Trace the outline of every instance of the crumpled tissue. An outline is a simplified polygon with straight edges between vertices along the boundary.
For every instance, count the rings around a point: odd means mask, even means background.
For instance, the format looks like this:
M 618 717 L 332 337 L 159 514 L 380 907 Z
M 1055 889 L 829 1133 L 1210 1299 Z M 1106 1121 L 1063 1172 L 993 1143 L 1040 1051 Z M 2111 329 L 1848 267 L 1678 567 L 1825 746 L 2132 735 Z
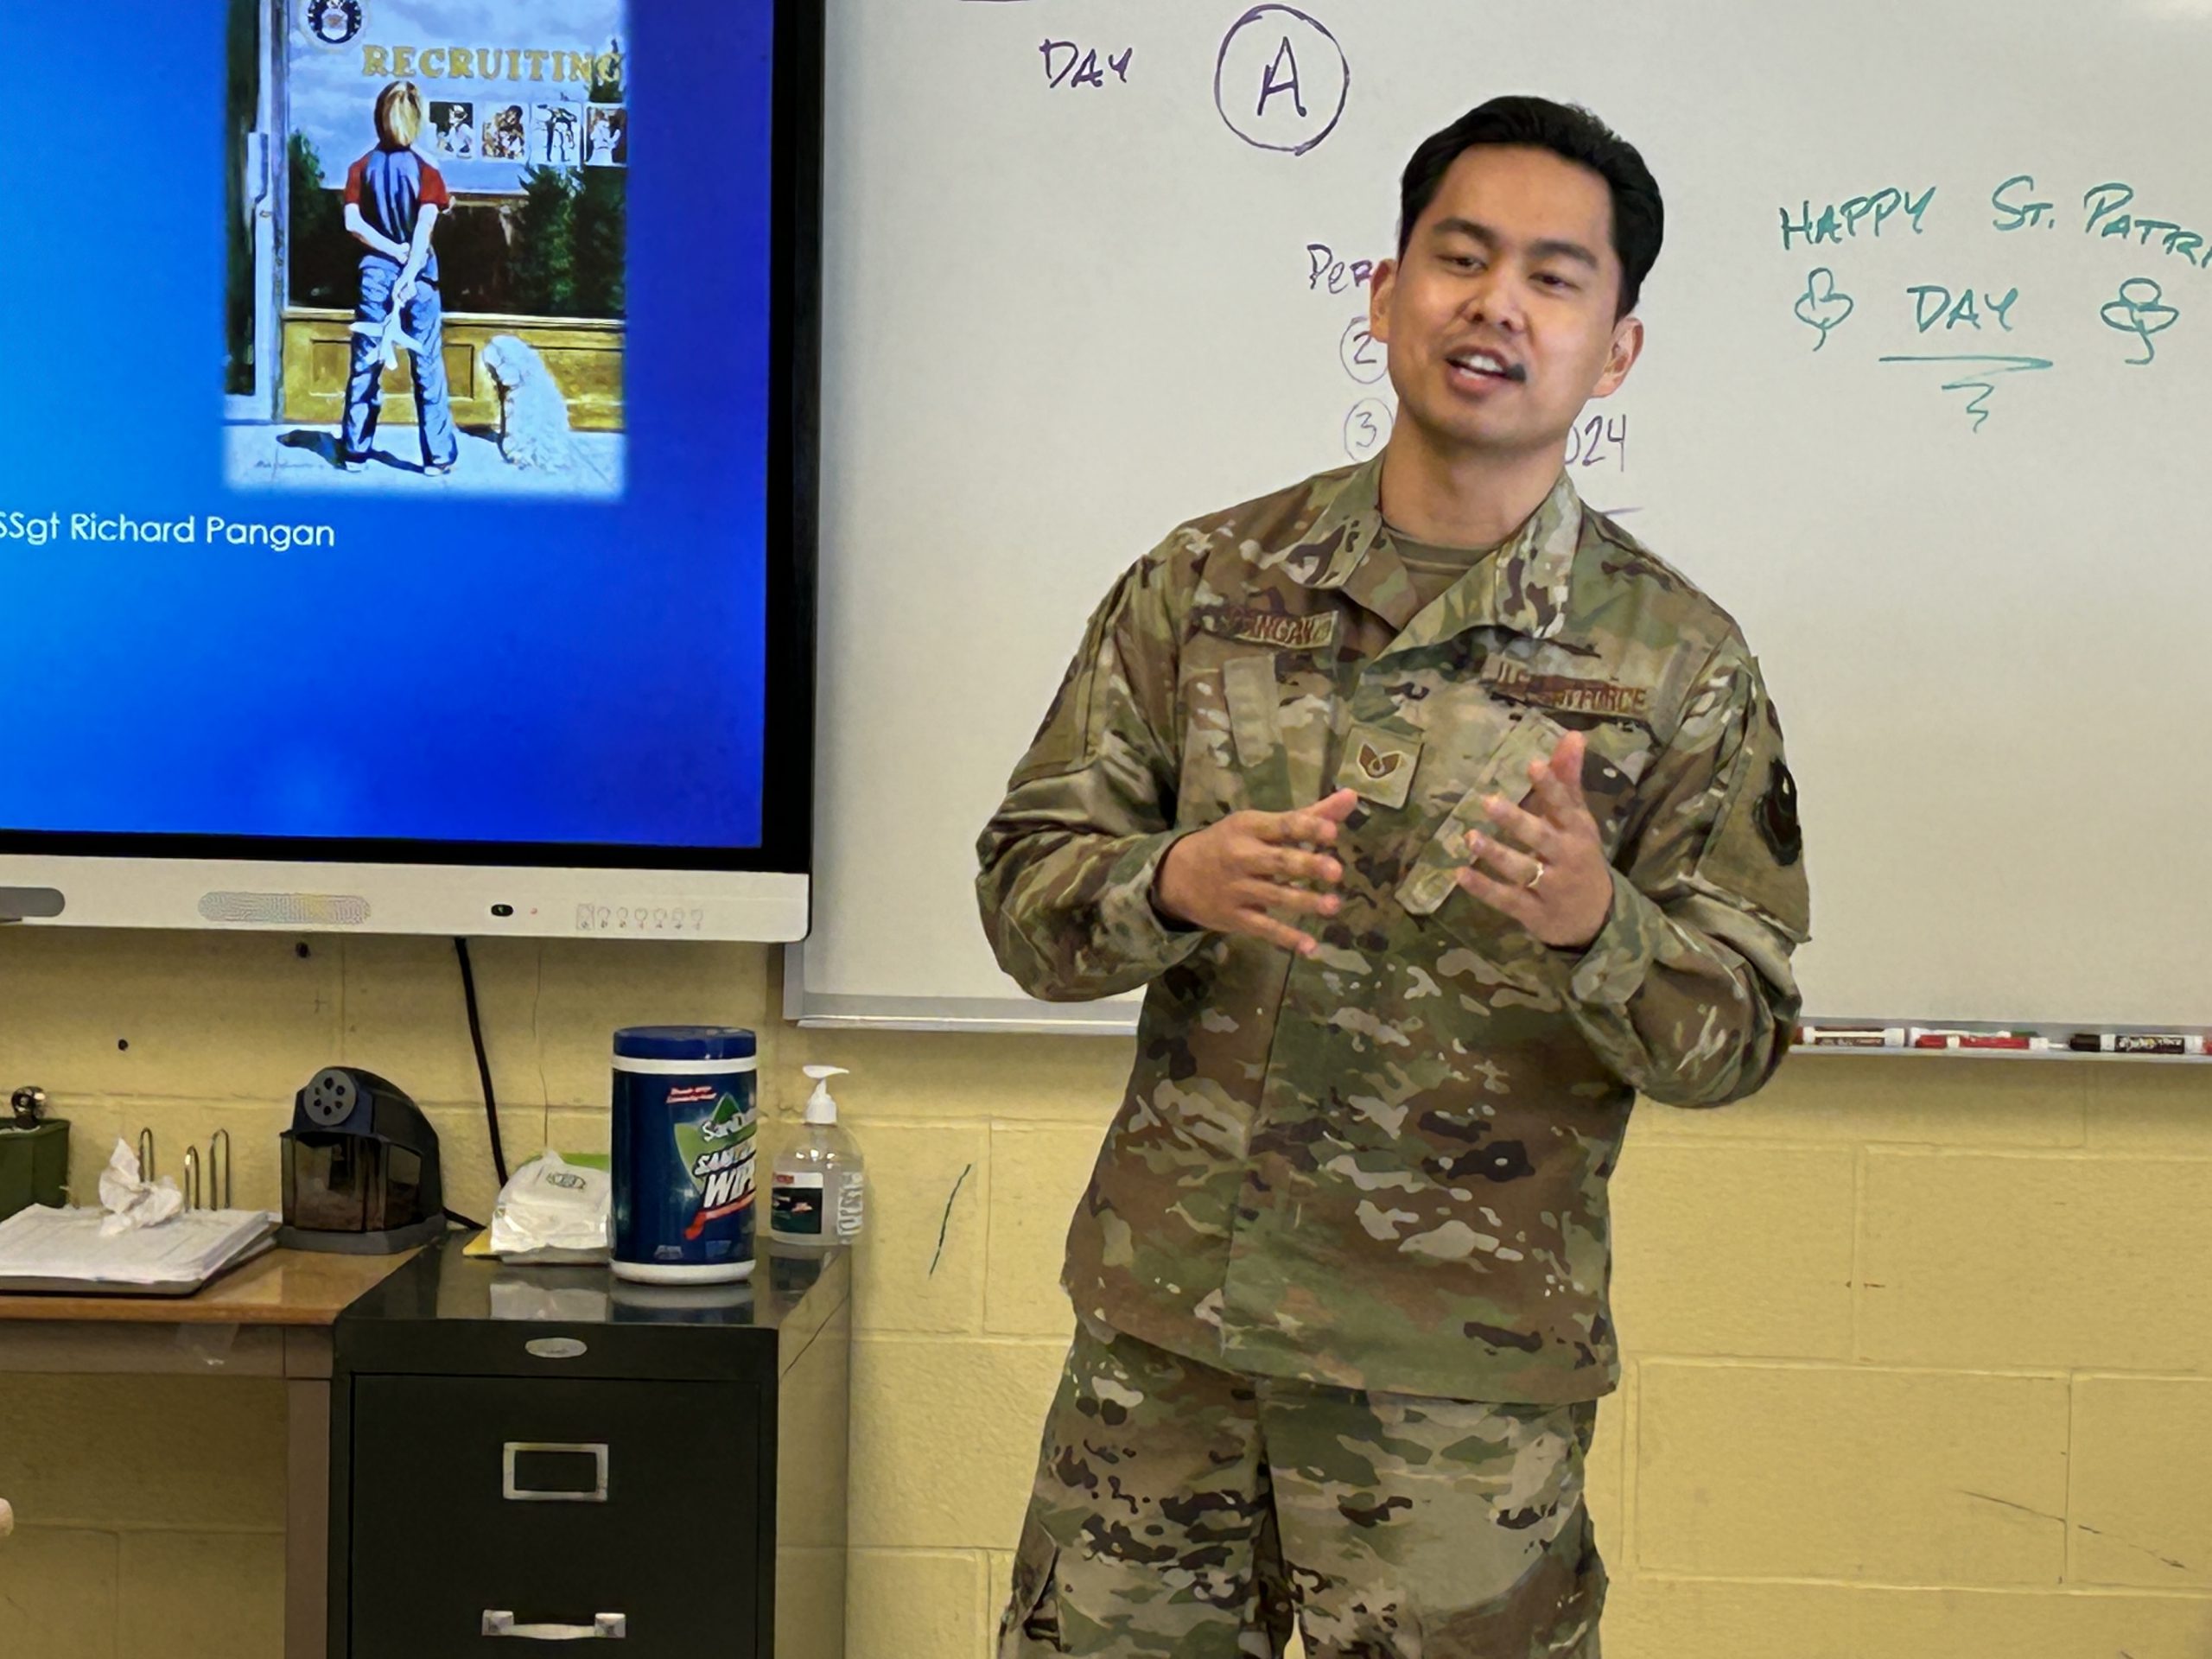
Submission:
M 172 1179 L 164 1177 L 156 1185 L 144 1181 L 137 1154 L 119 1138 L 108 1164 L 99 1176 L 98 1189 L 102 1208 L 108 1212 L 99 1224 L 99 1236 L 111 1238 L 133 1229 L 156 1225 L 182 1211 L 183 1197 Z
M 492 1252 L 504 1260 L 544 1262 L 604 1261 L 609 1253 L 612 1185 L 608 1173 L 588 1166 L 569 1163 L 550 1149 L 514 1171 L 494 1202 L 490 1228 Z

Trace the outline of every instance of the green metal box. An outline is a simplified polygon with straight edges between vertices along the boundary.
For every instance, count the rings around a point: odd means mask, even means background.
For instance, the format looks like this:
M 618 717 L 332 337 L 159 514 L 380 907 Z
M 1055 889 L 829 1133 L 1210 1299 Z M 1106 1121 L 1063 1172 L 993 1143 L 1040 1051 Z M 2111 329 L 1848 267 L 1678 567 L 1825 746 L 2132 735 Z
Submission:
M 24 1129 L 0 1122 L 0 1221 L 34 1204 L 57 1207 L 64 1203 L 67 1171 L 68 1122 L 56 1118 Z

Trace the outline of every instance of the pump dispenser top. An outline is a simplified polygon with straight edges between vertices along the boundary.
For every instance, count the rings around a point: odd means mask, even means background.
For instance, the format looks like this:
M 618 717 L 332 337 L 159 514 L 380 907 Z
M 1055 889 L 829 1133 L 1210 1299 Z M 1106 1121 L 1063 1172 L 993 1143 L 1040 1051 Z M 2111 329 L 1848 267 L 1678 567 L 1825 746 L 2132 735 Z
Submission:
M 831 1077 L 849 1074 L 847 1068 L 826 1065 L 808 1065 L 802 1068 L 804 1075 L 814 1081 L 814 1088 L 805 1104 L 804 1121 L 810 1124 L 835 1124 L 837 1121 L 837 1108 L 829 1091 L 828 1080 Z

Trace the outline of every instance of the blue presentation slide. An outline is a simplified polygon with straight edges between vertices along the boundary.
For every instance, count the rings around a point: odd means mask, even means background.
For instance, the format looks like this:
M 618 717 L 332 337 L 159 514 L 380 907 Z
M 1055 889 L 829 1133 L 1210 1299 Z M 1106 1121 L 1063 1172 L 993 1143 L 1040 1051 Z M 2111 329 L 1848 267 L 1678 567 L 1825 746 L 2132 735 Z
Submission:
M 585 844 L 696 852 L 758 848 L 761 836 L 771 305 L 772 11 L 769 0 L 193 0 L 118 10 L 73 0 L 5 0 L 10 105 L 0 515 L 0 831 Z

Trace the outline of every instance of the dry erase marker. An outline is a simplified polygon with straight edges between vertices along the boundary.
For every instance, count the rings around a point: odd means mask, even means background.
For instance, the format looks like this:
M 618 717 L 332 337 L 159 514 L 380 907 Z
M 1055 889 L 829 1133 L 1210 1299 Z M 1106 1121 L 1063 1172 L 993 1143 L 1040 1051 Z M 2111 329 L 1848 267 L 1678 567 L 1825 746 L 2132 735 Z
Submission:
M 2202 1057 L 2208 1053 L 2208 1040 L 2201 1036 L 2160 1033 L 2078 1033 L 2069 1038 L 2067 1046 L 2073 1052 Z
M 1915 1040 L 1913 1047 L 1927 1050 L 2039 1052 L 2046 1051 L 2054 1046 L 2049 1039 L 2037 1036 L 1991 1033 L 1928 1034 Z
M 1823 1027 L 1804 1026 L 1798 1027 L 1796 1040 L 1799 1046 L 1821 1047 L 1878 1048 L 1902 1048 L 1907 1046 L 1906 1028 L 1872 1027 Z

